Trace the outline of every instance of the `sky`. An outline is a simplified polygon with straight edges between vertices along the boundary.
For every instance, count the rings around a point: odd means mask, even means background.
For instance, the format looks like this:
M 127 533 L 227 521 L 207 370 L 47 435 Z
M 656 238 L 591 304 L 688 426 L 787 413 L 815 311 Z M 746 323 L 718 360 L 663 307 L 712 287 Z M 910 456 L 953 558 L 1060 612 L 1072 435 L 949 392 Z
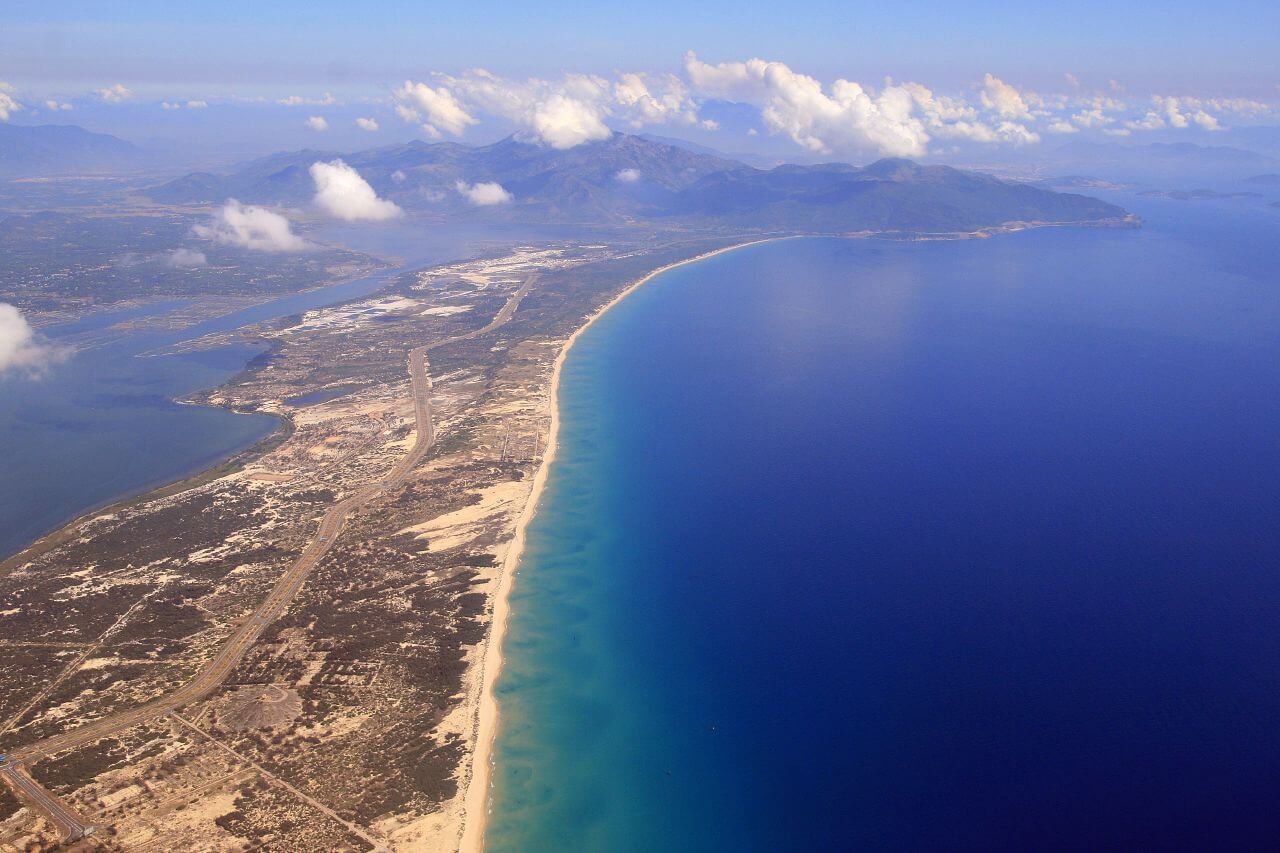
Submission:
M 758 3 L 662 0 L 605 6 L 597 2 L 308 2 L 32 2 L 11 0 L 0 9 L 0 121 L 77 121 L 144 139 L 196 139 L 213 125 L 224 129 L 227 145 L 267 131 L 282 147 L 322 139 L 341 145 L 414 137 L 484 141 L 521 128 L 551 145 L 594 138 L 602 127 L 667 133 L 734 150 L 773 150 L 811 156 L 874 154 L 922 157 L 970 145 L 1017 147 L 1065 136 L 1206 135 L 1244 125 L 1277 123 L 1273 107 L 1280 102 L 1280 2 L 1053 3 L 831 2 Z M 627 75 L 637 75 L 649 93 L 641 96 Z M 583 80 L 595 80 L 605 92 L 584 90 Z
M 607 5 L 584 1 L 440 3 L 394 1 L 365 4 L 327 0 L 264 2 L 106 2 L 9 0 L 0 29 L 0 61 L 8 77 L 77 86 L 115 77 L 136 84 L 249 85 L 366 83 L 436 69 L 458 71 L 475 65 L 518 76 L 568 70 L 602 73 L 620 66 L 673 71 L 688 49 L 718 61 L 759 56 L 789 63 L 817 76 L 922 78 L 937 86 L 955 85 L 988 72 L 1041 88 L 1067 71 L 1081 78 L 1120 79 L 1132 86 L 1167 88 L 1202 95 L 1271 95 L 1280 76 L 1280 52 L 1274 48 L 1280 27 L 1280 4 L 1265 2 L 1104 2 L 1012 3 L 975 0 L 968 2 L 857 2 L 749 3 L 708 0 L 694 4 L 669 0 Z

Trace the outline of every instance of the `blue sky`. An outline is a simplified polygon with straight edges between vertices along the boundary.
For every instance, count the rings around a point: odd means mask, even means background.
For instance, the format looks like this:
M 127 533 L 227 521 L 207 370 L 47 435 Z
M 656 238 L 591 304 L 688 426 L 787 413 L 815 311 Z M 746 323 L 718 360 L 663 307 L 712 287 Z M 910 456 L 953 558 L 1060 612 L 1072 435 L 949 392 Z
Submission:
M 0 79 L 71 86 L 117 79 L 138 85 L 265 86 L 287 83 L 335 87 L 480 65 L 507 74 L 546 74 L 565 69 L 600 72 L 621 68 L 674 69 L 687 49 L 718 61 L 756 56 L 782 61 L 820 77 L 923 79 L 935 86 L 956 85 L 990 71 L 1025 86 L 1041 86 L 1069 71 L 1081 78 L 1118 79 L 1130 87 L 1167 89 L 1194 94 L 1272 95 L 1280 78 L 1280 2 L 1055 3 L 815 2 L 758 4 L 717 0 L 695 3 L 668 0 L 608 5 L 589 2 L 385 2 L 366 4 L 328 0 L 269 2 L 29 2 L 6 2 L 0 29 Z

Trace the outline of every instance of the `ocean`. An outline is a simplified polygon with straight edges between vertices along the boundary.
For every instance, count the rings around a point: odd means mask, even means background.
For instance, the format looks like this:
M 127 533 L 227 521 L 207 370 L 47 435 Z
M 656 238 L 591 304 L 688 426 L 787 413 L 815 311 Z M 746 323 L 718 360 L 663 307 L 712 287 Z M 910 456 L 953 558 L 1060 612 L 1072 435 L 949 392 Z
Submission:
M 984 240 L 916 243 L 810 238 L 749 247 L 662 274 L 609 312 L 580 338 L 563 368 L 560 443 L 510 599 L 489 847 L 494 850 L 1133 849 L 1275 849 L 1280 834 L 1280 428 L 1280 217 L 1259 202 L 1175 202 L 1113 194 L 1147 222 L 1141 231 L 1045 229 Z

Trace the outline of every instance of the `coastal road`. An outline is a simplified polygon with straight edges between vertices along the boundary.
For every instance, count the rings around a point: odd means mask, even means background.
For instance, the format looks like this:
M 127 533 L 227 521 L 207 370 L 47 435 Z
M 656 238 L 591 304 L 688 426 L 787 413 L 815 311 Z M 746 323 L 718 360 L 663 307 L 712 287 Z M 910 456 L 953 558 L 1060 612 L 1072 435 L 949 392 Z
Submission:
M 509 321 L 537 278 L 531 274 L 484 327 L 418 347 L 409 351 L 408 366 L 413 397 L 416 435 L 412 448 L 380 480 L 362 487 L 329 508 L 304 551 L 277 582 L 269 594 L 190 681 L 164 696 L 9 752 L 11 761 L 31 763 L 43 757 L 73 749 L 166 715 L 183 706 L 202 699 L 222 684 L 270 624 L 285 612 L 316 565 L 330 551 L 352 515 L 382 493 L 398 488 L 432 447 L 434 438 L 427 353 L 434 349 L 489 333 Z M 62 813 L 75 815 L 53 795 L 20 770 L 2 775 L 17 794 L 45 812 L 44 801 L 59 803 Z M 69 823 L 67 831 L 77 831 Z

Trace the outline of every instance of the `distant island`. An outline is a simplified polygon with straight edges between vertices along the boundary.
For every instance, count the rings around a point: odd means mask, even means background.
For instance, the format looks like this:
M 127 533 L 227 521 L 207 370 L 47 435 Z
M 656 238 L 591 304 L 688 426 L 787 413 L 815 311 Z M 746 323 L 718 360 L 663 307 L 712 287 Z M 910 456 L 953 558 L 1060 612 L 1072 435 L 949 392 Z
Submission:
M 1261 193 L 1243 191 L 1239 192 L 1221 192 L 1209 189 L 1200 188 L 1191 190 L 1149 190 L 1140 192 L 1139 196 L 1164 198 L 1178 200 L 1215 200 L 1237 198 L 1261 198 Z

